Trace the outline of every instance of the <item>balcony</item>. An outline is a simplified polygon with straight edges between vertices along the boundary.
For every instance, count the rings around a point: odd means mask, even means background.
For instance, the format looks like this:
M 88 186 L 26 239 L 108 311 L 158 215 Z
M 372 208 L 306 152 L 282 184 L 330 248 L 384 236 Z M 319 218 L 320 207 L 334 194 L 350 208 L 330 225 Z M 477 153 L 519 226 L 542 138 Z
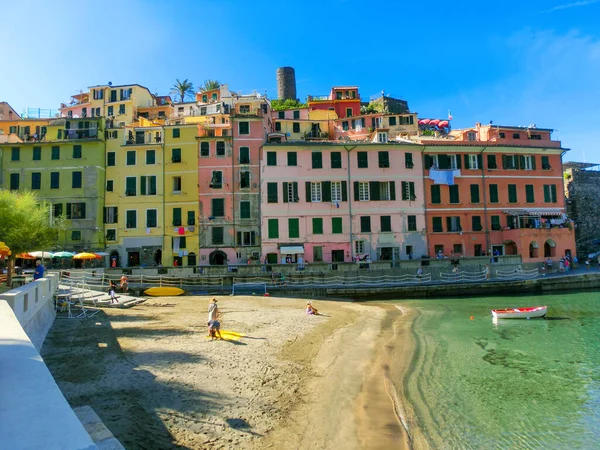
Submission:
M 305 139 L 308 140 L 325 140 L 329 139 L 329 134 L 328 132 L 320 131 L 306 131 L 304 134 Z
M 80 128 L 76 129 L 64 129 L 62 135 L 64 140 L 77 140 L 94 139 L 98 139 L 98 128 Z
M 261 108 L 238 108 L 233 111 L 231 115 L 235 117 L 264 117 L 265 113 L 265 111 Z
M 125 133 L 125 140 L 123 145 L 138 145 L 161 144 L 163 141 L 163 135 L 162 131 L 160 131 L 149 129 L 151 130 L 145 129 L 147 130 L 128 130 L 128 133 Z
M 313 96 L 309 95 L 308 97 L 307 95 L 307 102 L 323 102 L 330 101 L 332 100 L 329 95 L 325 95 Z

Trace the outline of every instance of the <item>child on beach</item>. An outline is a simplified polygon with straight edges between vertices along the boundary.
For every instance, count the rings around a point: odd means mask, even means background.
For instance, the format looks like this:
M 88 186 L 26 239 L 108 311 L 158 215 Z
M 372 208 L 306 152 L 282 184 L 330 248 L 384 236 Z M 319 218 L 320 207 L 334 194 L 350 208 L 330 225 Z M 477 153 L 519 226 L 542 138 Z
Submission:
M 211 303 L 209 304 L 208 309 L 208 323 L 212 320 L 217 320 L 219 316 L 219 312 L 216 298 L 213 298 Z
M 109 293 L 111 301 L 111 305 L 113 302 L 118 304 L 119 303 L 116 296 L 115 291 L 116 293 L 116 287 L 117 287 L 114 281 L 110 280 L 109 285 Z
M 220 331 L 220 322 L 216 320 L 212 320 L 208 322 L 208 331 L 209 335 L 211 338 L 211 340 L 214 340 L 218 335 L 218 339 L 222 339 L 222 337 Z
M 123 274 L 120 280 L 120 287 L 122 292 L 127 292 L 128 290 L 128 285 L 129 281 L 127 276 L 124 274 Z
M 318 310 L 312 306 L 312 302 L 310 301 L 307 302 L 306 313 L 308 315 L 319 315 Z

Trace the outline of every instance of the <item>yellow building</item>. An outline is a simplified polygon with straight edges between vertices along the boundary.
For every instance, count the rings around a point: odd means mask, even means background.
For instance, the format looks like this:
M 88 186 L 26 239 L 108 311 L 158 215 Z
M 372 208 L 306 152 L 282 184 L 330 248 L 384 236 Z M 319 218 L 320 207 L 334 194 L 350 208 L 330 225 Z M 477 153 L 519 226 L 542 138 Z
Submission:
M 165 134 L 163 176 L 165 188 L 164 193 L 164 204 L 165 232 L 163 246 L 163 265 L 194 266 L 198 264 L 199 243 L 197 226 L 199 213 L 198 208 L 198 143 L 196 138 L 198 133 L 198 125 L 192 124 L 177 124 L 164 127 Z
M 53 204 L 53 215 L 65 217 L 66 230 L 59 232 L 54 249 L 81 251 L 79 250 L 98 251 L 104 249 L 104 238 L 102 232 L 102 216 L 104 176 L 104 140 L 103 125 L 100 119 L 61 119 L 50 120 L 20 120 L 18 125 L 0 123 L 0 129 L 17 127 L 17 133 L 9 135 L 4 141 L 0 140 L 0 160 L 2 161 L 0 183 L 2 187 L 13 190 L 31 190 L 37 193 L 39 198 L 49 201 Z M 31 135 L 35 127 L 37 138 Z M 23 140 L 17 137 L 22 132 Z M 25 133 L 29 127 L 29 134 Z
M 155 98 L 146 87 L 136 84 L 118 86 L 106 85 L 93 86 L 89 88 L 89 107 L 95 116 L 101 116 L 106 118 L 111 127 L 125 126 L 134 122 L 138 116 L 138 109 L 153 106 L 155 103 Z

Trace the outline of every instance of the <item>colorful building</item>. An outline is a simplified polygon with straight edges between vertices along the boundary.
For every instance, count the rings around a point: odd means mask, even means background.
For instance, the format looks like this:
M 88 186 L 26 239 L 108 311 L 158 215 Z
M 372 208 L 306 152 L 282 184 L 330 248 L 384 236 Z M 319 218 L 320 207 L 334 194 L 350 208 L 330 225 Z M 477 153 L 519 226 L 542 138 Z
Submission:
M 348 262 L 367 255 L 373 260 L 397 261 L 401 259 L 418 258 L 426 254 L 424 196 L 422 186 L 421 147 L 409 144 L 346 144 L 331 142 L 289 142 L 285 143 L 266 143 L 263 149 L 261 176 L 262 206 L 262 256 L 272 263 L 289 261 L 298 262 Z
M 334 111 L 339 118 L 347 118 L 360 115 L 361 111 L 361 101 L 357 86 L 340 86 L 336 87 L 332 87 L 329 95 L 325 96 L 308 96 L 307 100 L 308 106 L 311 110 L 329 110 Z

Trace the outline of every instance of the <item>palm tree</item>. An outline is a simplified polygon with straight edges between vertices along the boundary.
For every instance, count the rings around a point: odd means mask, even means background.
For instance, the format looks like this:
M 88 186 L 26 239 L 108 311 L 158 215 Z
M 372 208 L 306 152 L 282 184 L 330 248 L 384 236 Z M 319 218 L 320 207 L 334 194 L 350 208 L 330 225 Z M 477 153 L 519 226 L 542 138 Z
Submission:
M 220 83 L 216 80 L 208 80 L 208 79 L 204 81 L 204 84 L 202 88 L 203 91 L 207 91 L 219 88 L 220 87 Z
M 176 78 L 176 83 L 172 86 L 171 93 L 175 94 L 180 96 L 180 103 L 183 103 L 185 101 L 185 97 L 188 96 L 194 97 L 195 94 L 193 84 L 186 79 L 182 81 Z

